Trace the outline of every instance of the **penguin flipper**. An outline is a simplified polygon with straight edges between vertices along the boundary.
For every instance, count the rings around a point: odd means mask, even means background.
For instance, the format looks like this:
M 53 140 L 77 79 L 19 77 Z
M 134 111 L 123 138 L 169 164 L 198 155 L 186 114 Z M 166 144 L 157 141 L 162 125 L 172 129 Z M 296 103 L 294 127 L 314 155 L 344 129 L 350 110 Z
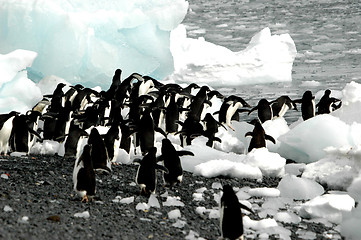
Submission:
M 169 172 L 169 170 L 164 166 L 156 164 L 156 169 L 163 171 L 168 174 Z
M 250 110 L 249 111 L 248 115 L 249 115 L 254 111 L 258 109 L 258 106 L 255 107 Z
M 216 141 L 220 143 L 223 141 L 218 137 L 215 137 L 214 136 L 213 141 Z
M 245 137 L 249 136 L 253 137 L 253 132 L 247 132 L 245 135 Z
M 212 114 L 214 115 L 219 114 L 220 111 L 216 111 Z
M 141 164 L 141 160 L 142 161 L 140 158 L 136 158 L 132 161 L 134 162 L 132 163 Z
M 272 136 L 265 134 L 265 139 L 270 141 L 274 143 L 275 145 L 276 143 L 276 142 L 274 138 Z
M 161 156 L 156 157 L 156 162 L 159 162 L 164 160 L 164 159 L 163 155 L 159 155 Z
M 160 133 L 165 137 L 167 138 L 167 135 L 164 131 L 164 130 L 158 127 L 157 128 L 156 126 L 154 130 Z
M 255 214 L 252 209 L 249 208 L 241 203 L 238 204 L 240 204 L 240 208 L 243 209 L 244 209 L 252 213 L 253 214 Z
M 178 156 L 182 156 L 187 155 L 194 156 L 193 152 L 188 151 L 184 150 L 180 150 L 178 151 L 177 152 Z

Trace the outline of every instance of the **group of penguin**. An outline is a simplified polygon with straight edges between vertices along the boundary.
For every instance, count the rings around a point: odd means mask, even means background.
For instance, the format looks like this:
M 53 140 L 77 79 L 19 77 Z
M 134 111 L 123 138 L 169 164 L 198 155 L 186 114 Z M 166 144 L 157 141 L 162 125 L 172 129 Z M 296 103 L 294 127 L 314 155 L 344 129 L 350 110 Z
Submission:
M 300 100 L 292 100 L 287 96 L 282 96 L 272 101 L 261 99 L 253 109 L 245 100 L 236 95 L 224 96 L 218 91 L 192 83 L 185 87 L 175 84 L 164 84 L 151 77 L 133 73 L 122 81 L 121 76 L 122 71 L 118 68 L 114 74 L 111 85 L 108 90 L 99 92 L 81 85 L 70 86 L 66 92 L 62 91 L 66 84 L 59 83 L 52 95 L 44 95 L 44 98 L 25 114 L 14 112 L 0 115 L 0 153 L 6 154 L 11 151 L 28 153 L 36 141 L 51 140 L 64 143 L 65 152 L 63 157 L 75 159 L 73 174 L 74 191 L 86 202 L 96 194 L 96 173 L 111 173 L 112 163 L 116 162 L 118 149 L 122 148 L 128 153 L 132 150 L 140 149 L 142 157 L 134 160 L 139 165 L 135 179 L 140 188 L 140 194 L 149 195 L 155 192 L 157 180 L 156 170 L 162 170 L 165 186 L 172 187 L 182 182 L 183 173 L 180 156 L 194 154 L 190 151 L 178 150 L 166 136 L 170 134 L 179 135 L 180 146 L 191 145 L 193 139 L 202 135 L 208 139 L 206 146 L 213 147 L 215 141 L 222 142 L 216 135 L 220 127 L 233 130 L 231 121 L 240 121 L 240 113 L 251 113 L 257 110 L 258 118 L 250 122 L 254 127 L 253 131 L 245 134 L 251 137 L 248 151 L 266 146 L 266 140 L 275 141 L 272 136 L 267 135 L 261 123 L 284 115 L 288 109 L 297 109 L 296 103 L 300 103 L 303 121 L 311 118 L 318 114 L 330 113 L 341 106 L 341 100 L 330 96 L 331 90 L 326 90 L 324 95 L 316 105 L 311 91 L 306 91 Z M 243 234 L 241 207 L 253 211 L 240 204 L 231 186 L 225 184 L 221 201 L 221 229 L 223 238 L 236 239 Z M 156 156 L 157 150 L 155 146 L 155 131 L 163 135 L 160 157 Z M 220 109 L 213 112 L 207 110 L 217 98 L 222 101 Z M 98 126 L 108 127 L 106 134 L 99 134 Z M 80 144 L 81 139 L 88 139 L 84 145 Z

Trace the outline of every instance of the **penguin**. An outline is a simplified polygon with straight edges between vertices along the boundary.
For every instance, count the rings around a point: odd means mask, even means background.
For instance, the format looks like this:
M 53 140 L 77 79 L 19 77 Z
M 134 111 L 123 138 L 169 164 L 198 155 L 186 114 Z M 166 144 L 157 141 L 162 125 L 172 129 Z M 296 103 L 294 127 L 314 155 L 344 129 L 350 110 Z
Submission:
M 54 91 L 52 95 L 45 95 L 45 97 L 51 97 L 51 101 L 50 108 L 51 108 L 53 112 L 57 112 L 64 106 L 65 102 L 63 88 L 67 85 L 63 83 L 59 83 Z
M 258 110 L 258 117 L 261 122 L 262 123 L 263 123 L 268 120 L 272 120 L 273 116 L 273 113 L 271 105 L 272 103 L 268 101 L 269 100 L 262 98 L 264 99 L 259 100 L 259 101 L 256 107 L 252 108 L 249 112 L 248 115 L 255 110 Z
M 324 94 L 321 98 L 319 102 L 317 103 L 316 107 L 318 111 L 317 110 L 317 114 L 327 114 L 332 112 L 336 109 L 340 108 L 342 103 L 341 100 L 336 98 L 330 97 L 331 93 L 331 90 L 327 89 L 328 90 L 325 90 Z M 340 102 L 339 105 L 336 105 L 337 102 Z
M 69 132 L 69 133 L 65 141 L 64 148 L 65 146 L 65 150 L 64 157 L 67 158 L 75 158 L 78 154 L 78 150 L 79 146 L 78 146 L 80 138 L 89 136 L 89 134 L 78 126 L 80 125 L 78 124 L 73 120 L 70 125 Z
M 76 96 L 80 90 L 84 89 L 84 86 L 80 84 L 76 84 L 75 86 L 70 86 L 70 88 L 66 91 L 64 95 L 65 100 L 65 104 L 66 102 L 70 102 L 71 104 L 71 106 L 73 106 L 73 102 Z
M 87 202 L 92 199 L 95 195 L 96 191 L 96 181 L 95 174 L 91 157 L 92 153 L 92 146 L 88 144 L 84 146 L 82 153 L 78 159 L 76 159 L 73 171 L 73 187 L 75 192 L 82 198 L 81 202 Z
M 252 210 L 246 206 L 240 203 L 234 191 L 230 185 L 223 185 L 223 192 L 222 196 L 220 200 L 220 226 L 222 239 L 228 239 L 232 240 L 239 239 L 243 239 L 244 230 L 243 223 L 242 208 L 254 214 Z
M 174 133 L 178 131 L 178 124 L 177 122 L 179 119 L 180 110 L 178 105 L 176 102 L 176 92 L 173 91 L 169 93 L 170 97 L 170 98 L 167 108 L 166 106 L 165 117 L 165 122 L 166 132 L 169 133 Z
M 155 88 L 155 85 L 152 78 L 150 78 L 144 79 L 143 77 L 143 81 L 140 83 L 138 91 L 138 96 L 145 95 L 146 95 Z
M 46 110 L 50 104 L 51 104 L 49 100 L 45 98 L 44 98 L 36 104 L 31 110 L 34 111 L 36 111 L 42 114 L 43 114 L 47 111 Z
M 148 108 L 144 108 L 141 118 L 138 125 L 136 127 L 137 136 L 139 137 L 139 141 L 142 154 L 145 155 L 147 151 L 153 147 L 154 146 L 155 136 L 155 131 L 159 132 L 160 133 L 164 136 L 166 137 L 166 133 L 160 128 L 155 126 L 153 119 L 151 116 L 150 111 Z
M 294 101 L 293 101 L 287 96 L 282 96 L 273 101 L 271 105 L 273 114 L 273 118 L 279 117 L 283 117 L 285 113 L 286 113 L 288 109 L 294 109 L 297 111 L 298 111 L 297 107 Z
M 220 123 L 225 123 L 228 127 L 234 131 L 234 129 L 231 125 L 231 120 L 235 120 L 239 121 L 239 115 L 234 113 L 239 112 L 248 112 L 251 110 L 239 109 L 246 106 L 247 108 L 252 107 L 242 98 L 234 95 L 228 96 L 230 97 L 225 98 L 223 102 L 219 111 L 214 112 L 214 114 L 219 114 L 218 118 Z
M 14 118 L 20 113 L 13 111 L 7 114 L 0 114 L 0 154 L 2 154 L 7 155 L 9 146 L 9 141 L 13 126 L 13 122 Z
M 69 132 L 70 125 L 72 118 L 71 104 L 70 102 L 66 102 L 64 107 L 60 107 L 59 111 L 56 116 L 55 128 L 53 134 L 53 140 L 60 142 L 63 142 L 65 139 L 65 137 Z
M 204 104 L 206 103 L 211 106 L 212 105 L 210 101 L 207 98 L 207 94 L 210 90 L 208 86 L 202 86 L 196 95 L 196 96 L 193 97 L 190 106 L 189 104 L 189 109 L 190 109 L 187 115 L 188 117 L 190 116 L 195 119 L 195 120 L 200 121 L 201 114 L 203 110 Z
M 113 123 L 112 125 L 107 132 L 104 137 L 104 142 L 108 153 L 109 159 L 112 163 L 116 163 L 117 155 L 118 157 L 118 152 L 120 144 L 121 138 L 121 130 L 119 124 L 120 123 Z
M 203 135 L 208 138 L 206 145 L 210 147 L 213 147 L 213 142 L 216 141 L 221 142 L 221 139 L 220 139 L 214 135 L 218 132 L 218 127 L 220 126 L 227 130 L 225 126 L 219 122 L 215 120 L 213 116 L 209 113 L 207 113 L 205 117 L 202 121 L 205 122 L 205 128 L 204 133 Z
M 115 97 L 115 93 L 120 85 L 121 85 L 121 76 L 122 70 L 120 69 L 116 69 L 114 74 L 112 80 L 111 86 L 109 88 L 106 92 L 106 99 L 111 100 Z
M 305 121 L 315 116 L 316 109 L 315 104 L 315 100 L 314 102 L 315 97 L 313 96 L 311 91 L 307 90 L 308 91 L 305 91 L 302 97 L 302 99 L 295 100 L 296 103 L 301 103 L 301 107 L 302 119 Z
M 142 160 L 138 159 L 134 159 L 134 163 L 138 163 L 139 165 L 136 175 L 136 183 L 139 185 L 141 189 L 140 194 L 143 195 L 148 196 L 156 191 L 157 179 L 156 170 L 158 169 L 167 172 L 169 171 L 163 166 L 157 164 L 157 160 L 156 156 L 157 148 L 152 146 Z
M 173 187 L 174 185 L 178 183 L 178 184 L 182 182 L 183 176 L 183 171 L 180 159 L 180 156 L 187 155 L 194 156 L 193 152 L 183 150 L 179 151 L 177 151 L 169 139 L 165 138 L 162 141 L 161 154 L 162 155 L 158 157 L 158 161 L 163 161 L 164 163 L 164 167 L 169 171 L 167 172 L 163 172 L 163 179 L 166 186 Z
M 33 135 L 42 140 L 41 136 L 31 127 L 31 121 L 28 115 L 18 115 L 14 117 L 13 122 L 13 126 L 10 138 L 10 144 L 12 151 L 23 152 L 27 154 L 29 153 L 31 146 L 32 140 L 30 135 L 32 134 Z
M 92 161 L 95 172 L 102 173 L 110 174 L 111 172 L 111 164 L 108 155 L 106 147 L 103 139 L 100 135 L 96 127 L 92 128 L 88 139 L 88 144 L 90 144 L 91 145 L 93 150 L 91 156 Z
M 263 128 L 261 123 L 256 119 L 255 120 L 251 122 L 254 123 L 254 127 L 253 132 L 247 132 L 245 135 L 245 137 L 250 136 L 252 136 L 248 150 L 248 152 L 250 152 L 255 148 L 259 148 L 266 147 L 266 140 L 269 140 L 275 144 L 277 144 L 276 143 L 275 139 L 271 136 L 266 134 L 264 129 Z
M 176 132 L 175 135 L 180 134 L 180 140 L 182 148 L 185 145 L 191 145 L 192 140 L 196 137 L 200 136 L 204 134 L 204 130 L 202 125 L 199 120 L 195 119 L 195 117 L 191 115 L 192 116 L 188 116 L 186 120 L 183 123 L 179 121 L 178 123 L 182 126 L 182 127 L 181 131 Z

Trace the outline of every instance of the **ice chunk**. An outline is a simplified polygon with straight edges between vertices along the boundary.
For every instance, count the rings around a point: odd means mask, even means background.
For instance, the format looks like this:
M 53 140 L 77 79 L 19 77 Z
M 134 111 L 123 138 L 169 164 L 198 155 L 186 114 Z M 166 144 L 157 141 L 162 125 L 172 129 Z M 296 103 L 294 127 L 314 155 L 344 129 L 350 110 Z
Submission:
M 274 188 L 268 188 L 264 187 L 266 188 L 256 188 L 250 189 L 248 193 L 252 196 L 255 197 L 278 197 L 280 195 L 280 191 L 278 189 Z
M 278 212 L 274 217 L 275 220 L 280 222 L 289 223 L 297 224 L 301 222 L 301 218 L 297 215 L 294 213 L 290 212 L 286 212 L 282 211 L 284 212 Z
M 193 195 L 193 201 L 204 201 L 203 194 L 201 193 L 193 193 L 192 197 Z
M 185 221 L 178 219 L 177 220 L 174 224 L 171 225 L 174 227 L 178 228 L 182 228 L 187 224 L 186 221 Z
M 170 78 L 180 82 L 190 83 L 197 79 L 197 83 L 206 83 L 212 86 L 216 86 L 248 84 L 262 83 L 278 81 L 292 81 L 291 74 L 292 67 L 296 54 L 296 48 L 292 39 L 289 34 L 275 35 L 271 35 L 270 29 L 266 28 L 262 30 L 253 37 L 245 50 L 238 52 L 233 52 L 224 47 L 213 44 L 204 40 L 204 38 L 195 39 L 187 38 L 184 25 L 179 25 L 171 34 L 171 50 L 174 57 L 174 62 L 175 72 Z
M 280 196 L 294 199 L 299 200 L 306 200 L 311 199 L 324 193 L 324 189 L 321 185 L 314 181 L 309 179 L 301 178 L 297 177 L 293 175 L 286 175 L 279 183 L 278 188 L 280 191 Z
M 300 216 L 304 218 L 315 218 L 319 217 L 327 219 L 333 223 L 340 224 L 342 220 L 342 214 L 345 212 L 350 212 L 354 208 L 355 204 L 354 199 L 347 194 L 324 194 L 326 195 L 316 197 L 302 205 L 300 212 Z
M 141 202 L 136 205 L 136 210 L 138 210 L 145 211 L 149 209 L 150 207 L 147 203 Z
M 177 206 L 184 207 L 184 203 L 180 201 L 180 197 L 174 197 L 168 196 L 166 201 L 164 203 L 163 201 L 163 206 Z
M 278 151 L 281 156 L 295 160 L 295 161 L 307 163 L 314 162 L 326 156 L 324 149 L 330 146 L 336 147 L 336 148 L 344 146 L 353 146 L 361 143 L 360 133 L 354 131 L 359 129 L 356 124 L 352 127 L 339 119 L 328 114 L 322 114 L 324 115 L 319 115 L 301 123 L 285 134 L 279 137 L 278 140 L 281 141 L 281 145 Z
M 89 211 L 85 211 L 80 213 L 76 213 L 75 212 L 74 217 L 82 218 L 86 218 L 86 219 L 90 217 L 90 215 Z
M 260 221 L 250 219 L 248 216 L 244 216 L 243 219 L 244 227 L 247 228 L 251 228 L 257 231 L 258 230 L 264 229 L 267 228 L 274 227 L 278 226 L 277 222 L 273 219 L 268 219 L 270 218 L 259 220 Z
M 344 146 L 345 147 L 337 148 L 330 147 L 325 149 L 326 157 L 316 162 L 306 165 L 305 169 L 302 175 L 302 177 L 311 179 L 316 180 L 322 184 L 327 186 L 332 189 L 345 190 L 349 187 L 353 179 L 358 176 L 361 166 L 359 161 L 361 154 L 361 146 L 352 147 Z
M 259 179 L 263 176 L 259 168 L 255 167 L 239 162 L 238 163 L 224 159 L 219 159 L 217 160 L 211 160 L 207 162 L 197 165 L 194 169 L 194 173 L 209 178 L 219 176 L 226 176 L 238 178 L 246 178 Z
M 254 149 L 249 153 L 247 155 L 245 162 L 252 166 L 257 167 L 260 169 L 265 176 L 276 177 L 280 177 L 284 175 L 284 167 L 286 163 L 286 159 L 282 157 L 277 153 L 269 152 L 267 148 L 260 148 L 258 149 Z
M 151 194 L 148 200 L 148 205 L 151 207 L 160 208 L 160 204 L 155 194 Z
M 134 202 L 134 196 L 126 198 L 124 198 L 119 201 L 120 203 L 125 204 L 129 204 Z
M 24 50 L 17 50 L 7 54 L 1 54 L 0 55 L 0 77 L 1 75 L 0 84 L 0 113 L 7 113 L 11 111 L 17 111 L 24 113 L 33 107 L 36 103 L 42 99 L 42 95 L 40 89 L 35 84 L 35 83 L 28 79 L 26 68 L 31 66 L 37 55 L 35 52 Z M 0 48 L 0 53 L 1 53 L 1 46 Z
M 5 205 L 3 210 L 5 211 L 3 212 L 12 212 L 13 210 L 10 206 L 6 205 Z
M 181 217 L 181 213 L 179 209 L 175 209 L 169 212 L 168 213 L 168 218 L 171 219 L 177 219 Z
M 217 182 L 213 182 L 211 187 L 213 188 L 211 189 L 222 189 L 223 188 L 221 183 Z

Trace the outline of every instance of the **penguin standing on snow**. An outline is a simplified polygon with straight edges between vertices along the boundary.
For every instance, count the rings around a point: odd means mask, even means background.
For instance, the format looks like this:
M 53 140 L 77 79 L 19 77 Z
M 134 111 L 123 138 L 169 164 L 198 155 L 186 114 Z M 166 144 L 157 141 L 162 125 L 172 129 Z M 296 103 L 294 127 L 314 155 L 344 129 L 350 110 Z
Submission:
M 214 117 L 209 113 L 207 113 L 202 121 L 205 122 L 205 129 L 203 135 L 208 138 L 206 145 L 210 147 L 214 147 L 213 146 L 214 141 L 222 142 L 220 141 L 222 140 L 214 135 L 218 132 L 218 127 L 221 126 L 225 129 L 227 130 L 224 125 L 214 119 Z
M 152 147 L 145 156 L 144 156 L 142 160 L 138 159 L 135 159 L 134 162 L 140 164 L 137 171 L 136 178 L 136 182 L 140 187 L 141 189 L 140 194 L 147 196 L 148 196 L 153 193 L 155 193 L 157 181 L 156 169 L 162 170 L 163 171 L 168 172 L 168 170 L 163 166 L 157 164 L 156 151 L 157 151 L 156 147 Z
M 262 123 L 263 123 L 268 120 L 271 120 L 273 117 L 273 113 L 272 108 L 271 106 L 272 102 L 270 102 L 266 99 L 262 99 L 258 102 L 257 106 L 250 110 L 248 114 L 249 115 L 252 111 L 257 110 L 258 110 L 258 117 L 261 122 Z
M 101 172 L 109 174 L 111 173 L 111 163 L 109 159 L 106 147 L 103 139 L 96 128 L 92 128 L 88 140 L 88 144 L 90 144 L 94 150 L 95 151 L 92 151 L 91 157 L 94 169 L 97 172 Z
M 164 181 L 166 186 L 172 187 L 173 186 L 177 183 L 181 183 L 183 178 L 183 172 L 181 162 L 179 157 L 185 155 L 189 155 L 194 156 L 193 152 L 183 150 L 179 151 L 176 150 L 173 145 L 169 139 L 166 138 L 162 140 L 162 146 L 161 151 L 162 155 L 158 158 L 159 161 L 163 161 L 164 163 L 164 167 L 169 170 L 167 171 L 169 172 L 164 172 L 163 175 Z
M 246 107 L 250 107 L 250 105 L 242 98 L 234 95 L 228 96 L 230 97 L 225 98 L 221 106 L 220 110 L 214 113 L 215 114 L 219 113 L 219 122 L 222 123 L 226 123 L 226 125 L 234 131 L 233 127 L 231 125 L 231 120 L 234 120 L 239 121 L 239 117 L 238 112 L 250 112 L 250 110 L 244 110 L 239 108 Z
M 248 211 L 253 213 L 253 211 L 246 206 L 240 203 L 235 193 L 230 185 L 223 185 L 223 194 L 220 201 L 220 225 L 222 238 L 225 239 L 235 240 L 236 239 L 243 239 L 244 228 L 243 227 L 242 213 L 241 208 L 245 209 Z
M 7 114 L 1 114 L 0 117 L 0 154 L 8 155 L 7 154 L 7 153 L 9 145 L 9 141 L 13 126 L 13 120 L 18 113 L 13 111 Z
M 263 129 L 262 125 L 258 120 L 254 120 L 254 127 L 253 132 L 248 132 L 244 135 L 247 137 L 248 136 L 252 136 L 248 150 L 248 152 L 250 152 L 255 148 L 259 148 L 266 147 L 266 140 L 269 140 L 276 144 L 275 140 L 272 136 L 265 134 L 265 130 Z
M 93 167 L 91 156 L 92 152 L 92 145 L 84 145 L 83 151 L 81 155 L 75 162 L 73 173 L 74 191 L 82 198 L 81 202 L 88 202 L 90 197 L 90 199 L 94 197 L 96 192 L 96 184 L 95 173 Z
M 327 89 L 324 94 L 321 98 L 319 102 L 317 103 L 316 107 L 318 111 L 317 110 L 317 114 L 326 114 L 330 113 L 339 108 L 340 108 L 342 103 L 341 100 L 336 98 L 330 97 L 331 93 L 331 90 Z M 337 102 L 340 102 L 339 105 L 336 105 Z
M 297 111 L 298 111 L 297 107 L 294 101 L 293 101 L 287 96 L 282 96 L 273 101 L 272 102 L 272 106 L 271 104 L 273 114 L 273 118 L 278 117 L 283 117 L 285 113 L 286 113 L 288 109 L 294 109 Z
M 305 91 L 302 97 L 302 99 L 294 100 L 296 101 L 294 102 L 301 103 L 301 111 L 303 120 L 305 121 L 315 116 L 316 109 L 315 104 L 314 98 L 315 98 L 312 94 L 312 92 L 308 90 L 309 91 Z

